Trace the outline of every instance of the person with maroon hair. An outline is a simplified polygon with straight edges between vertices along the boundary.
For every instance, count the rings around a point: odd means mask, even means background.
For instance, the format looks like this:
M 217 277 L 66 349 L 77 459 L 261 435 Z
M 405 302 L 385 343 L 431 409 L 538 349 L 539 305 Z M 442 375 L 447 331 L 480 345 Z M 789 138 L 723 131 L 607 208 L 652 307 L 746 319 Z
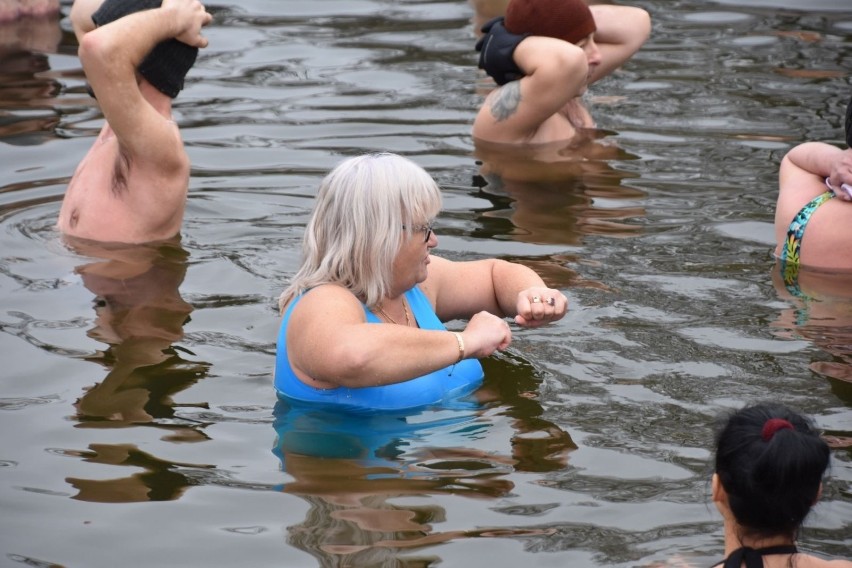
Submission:
M 580 99 L 590 85 L 608 75 L 631 57 L 649 37 L 651 26 L 649 13 L 640 8 L 616 5 L 595 5 L 590 7 L 582 0 L 511 0 L 507 6 L 505 16 L 493 19 L 482 27 L 484 34 L 475 46 L 480 53 L 479 64 L 499 86 L 487 96 L 474 121 L 472 133 L 475 139 L 500 143 L 543 143 L 570 140 L 582 129 L 594 127 L 595 123 Z
M 716 437 L 715 472 L 712 477 L 712 499 L 724 519 L 725 559 L 715 566 L 725 568 L 795 567 L 800 568 L 851 568 L 852 562 L 844 560 L 830 561 L 798 551 L 795 543 L 804 519 L 820 497 L 823 479 L 829 463 L 829 449 L 811 420 L 782 405 L 773 403 L 758 403 L 735 411 L 725 416 L 721 422 Z

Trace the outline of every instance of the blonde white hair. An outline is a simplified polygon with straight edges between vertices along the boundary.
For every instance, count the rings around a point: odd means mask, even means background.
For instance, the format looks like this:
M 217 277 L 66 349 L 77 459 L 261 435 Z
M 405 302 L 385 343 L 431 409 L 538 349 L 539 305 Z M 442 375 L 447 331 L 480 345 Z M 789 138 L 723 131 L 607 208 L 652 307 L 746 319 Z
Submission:
M 411 235 L 439 213 L 442 201 L 439 187 L 427 172 L 409 159 L 390 153 L 379 153 L 349 158 L 335 167 L 322 181 L 311 216 L 305 230 L 302 247 L 302 265 L 279 298 L 280 310 L 297 295 L 322 284 L 335 283 L 346 288 L 370 308 L 375 308 L 391 290 L 393 262 L 401 247 L 403 233 Z

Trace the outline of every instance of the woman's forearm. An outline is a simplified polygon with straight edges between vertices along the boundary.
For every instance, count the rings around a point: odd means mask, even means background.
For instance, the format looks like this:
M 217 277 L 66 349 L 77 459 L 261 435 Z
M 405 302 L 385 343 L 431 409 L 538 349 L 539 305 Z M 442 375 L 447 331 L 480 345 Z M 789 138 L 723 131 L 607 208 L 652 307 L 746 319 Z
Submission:
M 514 317 L 518 312 L 518 296 L 522 291 L 534 288 L 545 288 L 546 285 L 539 275 L 526 266 L 501 260 L 495 260 L 492 269 L 492 278 L 494 285 L 495 297 L 504 317 Z

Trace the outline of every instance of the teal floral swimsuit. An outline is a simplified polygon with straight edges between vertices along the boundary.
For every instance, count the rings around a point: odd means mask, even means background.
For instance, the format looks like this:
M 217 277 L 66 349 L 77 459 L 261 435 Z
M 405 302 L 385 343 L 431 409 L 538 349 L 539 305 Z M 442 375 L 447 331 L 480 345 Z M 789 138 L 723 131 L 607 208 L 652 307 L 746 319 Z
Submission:
M 798 291 L 797 280 L 800 264 L 800 254 L 801 244 L 805 229 L 814 211 L 822 204 L 836 195 L 831 191 L 826 191 L 808 202 L 795 216 L 789 226 L 786 238 L 781 250 L 780 263 L 781 273 L 785 284 L 788 288 L 793 287 Z

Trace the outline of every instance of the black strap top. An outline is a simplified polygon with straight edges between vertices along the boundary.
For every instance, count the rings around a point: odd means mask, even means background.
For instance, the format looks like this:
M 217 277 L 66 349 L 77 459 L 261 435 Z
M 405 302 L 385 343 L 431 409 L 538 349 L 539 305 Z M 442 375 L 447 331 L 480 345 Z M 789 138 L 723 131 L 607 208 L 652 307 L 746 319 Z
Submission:
M 767 555 L 782 554 L 793 554 L 798 552 L 795 545 L 781 545 L 756 549 L 745 547 L 740 548 L 731 553 L 724 561 L 723 568 L 740 568 L 744 561 L 746 568 L 763 568 L 763 556 Z

